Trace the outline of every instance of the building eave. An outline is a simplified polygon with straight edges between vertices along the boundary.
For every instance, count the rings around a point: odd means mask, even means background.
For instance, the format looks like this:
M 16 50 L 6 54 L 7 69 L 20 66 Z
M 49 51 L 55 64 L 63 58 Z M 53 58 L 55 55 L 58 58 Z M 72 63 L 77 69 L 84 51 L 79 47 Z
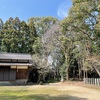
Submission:
M 31 68 L 32 64 L 28 63 L 0 63 L 0 66 L 30 66 Z

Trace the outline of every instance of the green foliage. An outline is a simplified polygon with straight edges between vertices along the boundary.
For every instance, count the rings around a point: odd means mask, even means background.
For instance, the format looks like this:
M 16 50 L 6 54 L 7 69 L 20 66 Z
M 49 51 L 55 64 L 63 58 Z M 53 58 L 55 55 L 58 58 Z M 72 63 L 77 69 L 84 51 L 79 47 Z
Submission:
M 33 17 L 29 19 L 28 18 L 28 23 L 34 23 L 34 25 L 36 29 L 36 33 L 40 36 L 42 36 L 50 27 L 51 26 L 57 22 L 57 19 L 52 17 Z
M 100 55 L 100 27 L 99 29 L 100 25 L 100 11 L 99 7 L 100 5 L 100 1 L 98 0 L 94 1 L 96 0 L 72 0 L 73 5 L 70 10 L 69 13 L 68 17 L 66 18 L 61 22 L 62 30 L 62 31 L 65 35 L 67 33 L 72 34 L 74 35 L 70 37 L 72 38 L 73 36 L 73 40 L 71 39 L 73 46 L 72 54 L 73 59 L 77 59 L 77 61 L 81 63 L 83 67 L 83 69 L 85 69 L 89 70 L 88 67 L 91 68 L 89 63 L 88 63 L 86 59 L 93 56 L 93 54 Z M 67 38 L 69 38 L 68 36 Z
M 37 37 L 34 42 L 34 43 L 32 47 L 34 53 L 40 53 L 41 55 L 42 51 L 42 47 L 41 40 L 39 37 Z
M 0 48 L 1 46 L 0 50 L 1 52 L 5 52 L 20 53 L 32 53 L 32 46 L 34 43 L 35 38 L 39 35 L 36 35 L 36 33 L 35 28 L 33 24 L 31 25 L 32 24 L 27 25 L 25 21 L 23 21 L 21 22 L 17 16 L 15 19 L 11 18 L 8 19 L 4 24 L 0 33 L 0 39 L 1 37 L 0 42 Z
M 81 72 L 84 68 L 84 70 L 89 70 L 91 69 L 90 64 L 86 59 L 95 55 L 100 55 L 100 0 L 72 0 L 72 2 L 73 6 L 71 8 L 69 12 L 68 17 L 61 21 L 61 24 L 56 18 L 50 17 L 35 17 L 29 18 L 28 23 L 24 21 L 20 21 L 20 20 L 17 16 L 14 20 L 11 16 L 4 24 L 1 18 L 0 21 L 0 52 L 29 53 L 34 54 L 33 60 L 38 67 L 43 69 L 43 68 L 47 70 L 47 72 L 49 68 L 47 68 L 48 64 L 47 63 L 48 56 L 52 56 L 53 62 L 52 66 L 54 66 L 63 77 L 68 79 L 70 73 L 69 72 L 70 67 L 74 66 L 76 60 L 78 62 L 77 63 L 81 65 Z M 43 74 L 42 70 L 41 73 Z

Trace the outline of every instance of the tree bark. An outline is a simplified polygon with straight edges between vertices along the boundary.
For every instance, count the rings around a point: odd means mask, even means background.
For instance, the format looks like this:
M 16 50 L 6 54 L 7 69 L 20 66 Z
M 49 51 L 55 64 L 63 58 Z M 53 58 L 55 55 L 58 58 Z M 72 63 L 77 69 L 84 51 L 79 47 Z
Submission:
M 81 80 L 81 68 L 79 68 L 79 80 Z
M 61 77 L 61 82 L 64 82 L 64 78 L 62 74 Z
M 88 74 L 86 69 L 86 78 L 88 78 Z
M 96 71 L 100 78 L 100 71 L 95 67 L 97 66 L 93 66 L 93 67 Z
M 82 68 L 80 62 L 78 60 L 78 64 L 79 74 L 79 80 L 83 79 L 82 78 Z
M 67 71 L 66 76 L 66 80 L 69 80 L 69 68 L 67 68 L 67 69 L 66 73 Z
M 85 70 L 83 70 L 84 74 L 84 78 L 86 78 L 85 74 Z

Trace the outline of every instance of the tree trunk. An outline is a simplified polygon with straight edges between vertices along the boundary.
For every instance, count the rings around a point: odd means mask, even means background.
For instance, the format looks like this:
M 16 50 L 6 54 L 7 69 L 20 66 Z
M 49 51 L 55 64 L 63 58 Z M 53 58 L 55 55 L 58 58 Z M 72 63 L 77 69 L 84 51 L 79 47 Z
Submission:
M 46 75 L 44 73 L 43 76 L 43 82 L 47 81 L 45 79 Z
M 67 71 L 66 76 L 66 80 L 69 80 L 69 68 L 67 68 L 67 69 L 66 73 Z
M 64 77 L 62 73 L 61 76 L 61 82 L 64 82 Z
M 79 72 L 79 80 L 83 79 L 82 78 L 82 74 L 81 69 L 82 71 L 80 62 L 78 62 L 78 66 Z
M 79 80 L 81 80 L 81 68 L 79 68 Z
M 86 69 L 86 78 L 88 78 L 88 74 Z
M 99 76 L 100 78 L 100 71 L 95 67 L 97 66 L 93 66 Z
M 84 76 L 84 80 L 86 78 L 85 74 L 85 70 L 83 70 Z
M 57 81 L 59 81 L 59 68 L 57 68 Z
M 83 59 L 83 68 L 84 80 L 86 77 L 86 75 L 85 72 L 86 74 L 85 70 L 84 61 L 84 57 Z
M 75 66 L 73 69 L 73 78 L 75 78 Z

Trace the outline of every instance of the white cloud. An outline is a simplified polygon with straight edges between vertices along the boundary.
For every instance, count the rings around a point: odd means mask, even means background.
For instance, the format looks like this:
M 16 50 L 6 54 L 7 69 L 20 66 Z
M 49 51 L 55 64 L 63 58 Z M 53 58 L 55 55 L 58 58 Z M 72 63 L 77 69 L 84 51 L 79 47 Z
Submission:
M 71 2 L 72 1 L 68 0 L 64 2 L 58 7 L 57 15 L 61 18 L 64 18 L 68 16 L 68 10 L 69 10 L 71 6 Z

